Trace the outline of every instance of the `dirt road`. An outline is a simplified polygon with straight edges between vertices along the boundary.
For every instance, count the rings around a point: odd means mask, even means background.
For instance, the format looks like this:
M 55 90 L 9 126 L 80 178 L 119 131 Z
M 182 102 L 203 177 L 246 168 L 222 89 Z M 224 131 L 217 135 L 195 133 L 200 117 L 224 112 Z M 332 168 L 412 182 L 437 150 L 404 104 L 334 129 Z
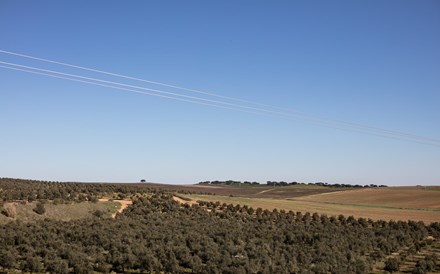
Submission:
M 112 218 L 115 218 L 117 213 L 122 213 L 122 211 L 128 207 L 128 206 L 132 204 L 132 201 L 130 200 L 112 200 L 112 202 L 115 202 L 120 204 L 121 206 L 116 212 L 112 214 Z M 109 201 L 109 199 L 107 198 L 101 198 L 103 199 L 99 199 L 99 201 L 104 202 Z

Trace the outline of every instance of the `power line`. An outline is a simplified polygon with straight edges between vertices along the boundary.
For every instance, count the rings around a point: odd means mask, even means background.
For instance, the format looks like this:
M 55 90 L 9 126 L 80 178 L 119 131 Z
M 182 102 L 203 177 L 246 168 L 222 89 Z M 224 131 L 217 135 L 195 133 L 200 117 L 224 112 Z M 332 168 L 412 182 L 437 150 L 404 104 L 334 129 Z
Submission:
M 55 64 L 79 69 L 103 74 L 113 76 L 144 82 L 152 84 L 164 86 L 182 90 L 194 92 L 210 96 L 236 101 L 257 105 L 263 106 L 286 111 L 292 112 L 291 109 L 282 108 L 275 106 L 270 105 L 242 99 L 233 97 L 225 96 L 210 92 L 187 88 L 169 84 L 148 80 L 139 78 L 116 73 L 86 67 L 82 66 L 74 65 L 69 63 L 61 62 L 43 58 L 13 52 L 2 50 L 0 50 L 3 53 L 26 58 L 41 61 Z M 315 119 L 323 119 L 318 117 L 314 117 L 306 114 L 294 111 L 295 115 L 299 115 L 310 118 Z M 328 120 L 333 122 L 344 123 L 353 125 L 357 124 L 334 120 Z
M 71 64 L 47 59 L 23 54 L 4 50 L 0 50 L 1 53 L 7 54 L 40 61 L 71 67 L 83 70 L 90 71 L 113 76 L 144 82 L 152 84 L 164 86 L 182 90 L 194 92 L 210 96 L 256 105 L 263 106 L 275 109 L 286 111 L 296 116 L 300 116 L 308 120 L 321 121 L 357 128 L 362 130 L 366 129 L 389 134 L 397 134 L 411 138 L 419 138 L 430 141 L 439 142 L 440 140 L 427 137 L 419 136 L 413 134 L 385 129 L 349 122 L 333 119 L 324 118 L 310 115 L 284 108 L 269 105 L 247 100 L 221 95 L 215 93 L 202 91 L 163 83 L 144 79 L 138 78 L 116 73 L 95 69 Z
M 3 68 L 25 72 L 40 75 L 61 79 L 106 87 L 122 90 L 143 94 L 161 97 L 164 98 L 199 104 L 214 107 L 222 108 L 244 112 L 254 114 L 259 114 L 270 115 L 267 113 L 260 113 L 253 111 L 244 110 L 239 108 L 234 108 L 216 104 L 208 103 L 192 100 L 176 97 L 159 94 L 143 91 L 136 90 L 107 84 L 102 84 L 98 82 L 89 81 L 83 80 L 41 72 L 15 67 L 0 65 Z M 307 121 L 317 125 L 340 130 L 360 133 L 400 140 L 408 141 L 422 144 L 426 144 L 436 146 L 440 146 L 440 144 L 423 140 L 411 138 L 404 136 L 394 136 L 392 135 L 374 132 L 369 132 L 364 130 L 360 130 L 355 128 L 343 128 L 343 127 L 326 124 L 318 121 Z M 296 121 L 300 121 L 294 117 L 286 116 L 281 117 L 283 118 Z M 69 74 L 74 77 L 88 78 L 85 77 Z M 49 70 L 39 69 L 43 71 L 47 71 Z M 0 62 L 1 63 L 8 63 L 6 62 Z M 27 67 L 26 65 L 21 67 Z M 64 73 L 58 73 L 61 74 L 66 74 Z M 98 81 L 100 80 L 96 79 Z
M 159 85 L 176 89 L 193 92 L 206 95 L 229 100 L 255 105 L 267 107 L 278 110 L 276 111 L 262 110 L 266 112 L 273 112 L 279 114 L 279 110 L 285 111 L 288 111 L 290 116 L 291 115 L 302 117 L 303 119 L 327 123 L 336 124 L 342 126 L 347 126 L 352 128 L 356 128 L 360 130 L 369 130 L 386 134 L 405 136 L 407 138 L 416 138 L 434 142 L 440 142 L 440 140 L 436 139 L 393 130 L 386 129 L 339 120 L 314 116 L 289 109 L 256 102 L 217 94 L 212 92 L 208 92 L 159 82 L 139 78 L 116 73 L 76 65 L 28 55 L 15 52 L 7 51 L 0 49 L 0 53 L 3 53 L 11 55 L 45 62 L 79 69 L 127 79 L 139 81 L 152 84 Z M 245 108 L 256 109 L 251 107 L 245 106 Z M 223 102 L 220 104 L 229 104 L 224 102 Z M 150 89 L 148 90 L 152 91 L 154 90 Z
M 99 82 L 131 88 L 139 89 L 153 92 L 157 93 L 186 98 L 194 100 L 199 100 L 217 104 L 226 105 L 233 107 L 241 108 L 258 111 L 266 112 L 276 114 L 281 114 L 281 113 L 263 109 L 230 103 L 216 100 L 212 100 L 193 96 L 184 95 L 177 93 L 170 92 L 142 87 L 116 82 L 99 79 L 98 78 L 88 77 L 72 74 L 49 70 L 28 66 L 23 65 L 14 63 L 0 61 L 0 64 L 10 65 L 11 66 L 23 68 L 55 74 L 67 76 L 77 78 Z
M 0 61 L 0 64 L 6 64 L 11 66 L 0 65 L 0 67 L 12 70 L 14 70 L 40 75 L 61 79 L 90 84 L 106 87 L 123 90 L 129 91 L 137 93 L 149 95 L 156 96 L 169 99 L 173 99 L 187 102 L 200 104 L 215 107 L 230 109 L 253 114 L 268 115 L 272 117 L 276 115 L 285 118 L 295 118 L 282 113 L 272 112 L 271 111 L 254 108 L 255 111 L 243 110 L 243 108 L 250 108 L 245 106 L 235 105 L 231 105 L 235 107 L 228 107 L 221 105 L 216 105 L 217 101 L 210 101 L 213 103 L 206 103 L 195 100 L 207 100 L 202 98 L 193 97 L 194 100 L 184 99 L 168 95 L 162 95 L 149 92 L 120 87 L 107 84 L 102 84 L 98 82 L 112 83 L 119 85 L 125 85 L 119 83 L 102 80 L 94 78 L 85 77 L 76 75 L 47 70 Z M 42 71 L 54 73 L 54 74 L 39 72 L 37 71 Z M 132 86 L 132 87 L 142 89 L 146 89 L 141 87 Z M 319 121 L 308 121 L 317 124 Z M 263 111 L 267 113 L 255 112 L 257 111 Z M 66 75 L 71 77 L 60 76 L 58 75 Z M 92 81 L 81 80 L 79 79 L 87 79 Z M 322 124 L 318 124 L 322 126 L 326 126 L 328 125 Z M 228 103 L 218 102 L 219 103 L 227 104 Z M 180 94 L 175 95 L 182 96 Z M 24 67 L 24 69 L 19 67 Z M 344 128 L 337 128 L 340 129 Z
M 206 95 L 235 101 L 257 105 L 269 107 L 274 107 L 269 105 L 268 105 L 232 97 L 221 95 L 215 93 L 188 88 L 160 82 L 148 80 L 116 73 L 80 66 L 71 64 L 38 57 L 8 51 L 0 50 L 1 53 L 17 56 L 30 59 L 46 62 L 59 65 L 66 66 L 78 69 L 99 73 L 111 76 L 121 77 L 122 78 L 139 81 L 151 84 L 163 86 L 192 92 Z
M 327 119 L 323 119 L 315 117 L 293 113 L 288 113 L 230 103 L 218 100 L 214 100 L 191 96 L 131 85 L 88 77 L 71 74 L 12 63 L 4 62 L 0 61 L 0 63 L 15 67 L 0 66 L 9 69 L 13 69 L 25 72 L 43 75 L 61 79 L 74 81 L 97 85 L 124 90 L 171 99 L 217 107 L 232 109 L 255 114 L 261 112 L 267 114 L 279 116 L 292 119 L 292 118 L 306 120 L 310 123 L 337 129 L 362 133 L 396 139 L 440 146 L 440 140 L 416 135 L 383 129 L 342 121 Z M 93 82 L 69 78 L 70 77 L 89 80 L 107 84 L 100 84 Z M 133 88 L 138 89 L 149 91 L 149 92 L 141 92 L 137 90 L 133 90 Z M 44 71 L 49 73 L 39 73 L 30 70 Z M 131 88 L 130 89 L 113 86 L 115 85 Z M 52 74 L 64 75 L 68 77 L 61 77 Z M 26 68 L 28 70 L 22 69 L 17 69 L 16 67 Z M 150 92 L 161 93 L 161 96 Z M 54 61 L 50 61 L 62 64 L 64 63 Z M 31 58 L 42 59 L 36 57 Z M 175 98 L 177 97 L 184 97 L 182 98 Z M 0 52 L 5 52 L 1 50 Z M 20 54 L 15 54 L 20 56 Z
M 73 78 L 65 77 L 46 73 L 13 67 L 3 66 L 5 65 L 0 65 L 0 67 L 12 70 L 20 71 L 29 73 L 34 74 L 46 76 L 60 79 L 72 81 L 89 84 L 106 87 L 111 88 L 128 91 L 136 93 L 143 94 L 160 97 L 170 99 L 193 103 L 222 108 L 230 109 L 244 112 L 248 112 L 239 109 L 223 106 L 195 101 L 187 99 L 158 94 L 153 93 L 120 87 L 105 84 L 101 84 L 96 82 L 81 80 Z M 252 111 L 248 113 L 253 113 Z

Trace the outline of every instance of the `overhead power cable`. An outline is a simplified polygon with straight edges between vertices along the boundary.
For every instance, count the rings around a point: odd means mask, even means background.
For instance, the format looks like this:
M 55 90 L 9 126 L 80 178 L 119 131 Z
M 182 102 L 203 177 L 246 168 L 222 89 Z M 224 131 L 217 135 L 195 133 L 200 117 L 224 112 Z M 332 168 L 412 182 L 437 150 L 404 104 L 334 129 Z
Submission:
M 254 114 L 263 114 L 255 112 L 248 111 L 241 109 L 206 103 L 203 102 L 185 99 L 169 96 L 131 89 L 94 82 L 61 76 L 25 69 L 0 65 L 1 68 L 25 72 L 52 77 L 60 79 L 67 80 L 89 84 L 111 88 L 133 92 L 143 94 L 155 96 L 164 98 L 177 100 L 186 102 L 199 104 L 208 106 L 228 109 Z M 440 144 L 431 143 L 424 141 L 417 140 L 381 134 L 378 133 L 361 131 L 356 129 L 351 129 L 319 123 L 315 121 L 308 122 L 314 124 L 321 126 L 351 132 L 355 132 L 377 136 L 382 137 L 403 141 L 407 141 L 417 143 L 428 145 L 436 146 L 440 146 Z M 293 120 L 297 122 L 302 120 L 295 119 L 294 117 L 281 117 L 289 120 Z M 265 113 L 264 115 L 270 115 Z
M 222 107 L 230 109 L 242 111 L 255 114 L 267 114 L 271 115 L 284 116 L 284 118 L 294 118 L 289 115 L 284 113 L 268 110 L 239 105 L 220 101 L 211 100 L 203 98 L 182 95 L 180 94 L 163 91 L 141 87 L 115 82 L 103 80 L 95 78 L 87 77 L 66 73 L 33 67 L 7 62 L 0 61 L 0 64 L 4 64 L 8 66 L 0 65 L 0 67 L 25 72 L 52 77 L 65 80 L 69 80 L 79 82 L 113 88 L 130 91 L 138 93 L 162 97 L 170 99 L 174 99 L 194 103 L 202 103 L 205 105 L 217 107 Z M 190 98 L 182 100 L 178 97 Z M 143 91 L 135 90 L 137 89 L 141 89 Z M 224 107 L 223 105 L 227 105 L 229 107 Z M 131 87 L 129 88 L 123 88 L 121 87 Z M 321 122 L 317 120 L 314 122 Z
M 35 71 L 28 69 L 24 69 L 15 67 L 0 65 L 1 68 L 25 72 L 33 74 L 41 75 L 60 79 L 95 85 L 105 87 L 128 91 L 136 93 L 150 95 L 170 99 L 199 104 L 210 106 L 235 110 L 240 111 L 247 112 L 240 109 L 233 108 L 219 105 L 206 103 L 198 101 L 181 98 L 170 96 L 142 91 L 122 87 L 114 86 L 106 84 L 102 84 L 98 82 L 89 81 L 66 77 L 53 74 L 46 73 Z M 0 62 L 1 64 L 5 62 Z M 252 111 L 248 113 L 253 113 Z
M 66 80 L 101 86 L 138 93 L 143 94 L 155 96 L 187 102 L 200 104 L 209 106 L 234 110 L 244 112 L 255 114 L 262 114 L 267 115 L 274 116 L 274 114 L 251 111 L 240 108 L 227 107 L 227 106 L 193 100 L 186 99 L 167 95 L 159 94 L 149 92 L 126 88 L 120 86 L 116 86 L 107 84 L 103 84 L 95 81 L 110 82 L 97 79 L 79 76 L 70 74 L 66 74 L 72 76 L 68 77 L 42 72 L 37 71 L 39 70 L 48 72 L 48 70 L 35 68 L 31 69 L 21 68 L 19 67 L 25 67 L 30 68 L 32 67 L 15 64 L 15 68 L 13 63 L 1 62 L 0 63 L 9 64 L 9 66 L 0 65 L 0 67 L 8 69 L 26 72 Z M 440 144 L 416 139 L 410 139 L 404 136 L 395 136 L 387 134 L 387 135 L 374 132 L 362 131 L 358 129 L 354 128 L 344 128 L 344 127 L 326 124 L 319 121 L 309 121 L 308 122 L 321 126 L 352 132 L 356 132 L 399 140 L 409 141 L 423 144 L 427 144 L 436 146 L 440 146 Z M 302 121 L 294 117 L 286 116 L 282 116 L 282 118 L 297 121 Z M 63 75 L 67 75 L 63 73 L 52 71 L 53 73 L 57 73 Z M 81 78 L 86 78 L 92 81 L 81 80 Z
M 384 129 L 350 122 L 334 119 L 324 118 L 310 115 L 288 109 L 260 103 L 243 99 L 220 95 L 215 93 L 192 89 L 169 84 L 139 78 L 111 72 L 76 65 L 33 56 L 23 54 L 9 51 L 1 50 L 0 48 L 0 53 L 2 53 L 45 62 L 79 69 L 103 74 L 133 80 L 169 87 L 181 90 L 195 92 L 197 93 L 215 97 L 256 105 L 263 106 L 279 110 L 287 111 L 296 116 L 300 116 L 307 120 L 324 121 L 329 123 L 358 128 L 362 131 L 366 129 L 387 134 L 396 134 L 410 138 L 419 138 L 430 141 L 440 142 L 440 140 L 427 137 L 419 136 L 413 134 L 391 130 Z
M 436 146 L 440 146 L 440 140 L 411 134 L 352 123 L 343 121 L 321 118 L 303 114 L 296 112 L 285 112 L 277 111 L 265 108 L 249 106 L 242 104 L 238 104 L 227 102 L 220 100 L 215 100 L 192 96 L 171 92 L 131 85 L 89 77 L 66 73 L 18 64 L 0 61 L 0 63 L 7 65 L 2 68 L 13 69 L 25 72 L 53 77 L 61 79 L 74 81 L 114 88 L 166 98 L 224 108 L 237 110 L 245 112 L 280 116 L 298 121 L 298 119 L 322 126 L 357 132 L 370 134 L 378 136 L 428 144 Z M 107 72 L 64 63 L 36 57 L 0 50 L 0 52 L 47 62 L 64 65 L 85 70 L 92 71 L 115 76 L 151 83 L 158 83 L 151 81 Z M 204 93 L 220 98 L 227 98 L 231 100 L 239 101 L 279 109 L 284 109 L 267 105 L 225 96 L 218 96 L 212 93 Z M 171 85 L 163 84 L 165 86 L 186 90 L 192 90 Z M 136 89 L 139 89 L 146 92 L 140 92 Z M 69 77 L 60 77 L 60 75 L 67 76 Z
M 8 51 L 0 50 L 1 53 L 12 55 L 44 62 L 65 66 L 74 68 L 103 74 L 127 79 L 132 80 L 139 81 L 151 84 L 163 86 L 171 88 L 183 90 L 215 97 L 246 103 L 263 106 L 269 107 L 273 107 L 273 106 L 251 101 L 241 99 L 222 95 L 205 91 L 178 86 L 155 81 L 148 80 L 116 73 L 80 66 L 63 62 L 56 61 L 38 57 Z

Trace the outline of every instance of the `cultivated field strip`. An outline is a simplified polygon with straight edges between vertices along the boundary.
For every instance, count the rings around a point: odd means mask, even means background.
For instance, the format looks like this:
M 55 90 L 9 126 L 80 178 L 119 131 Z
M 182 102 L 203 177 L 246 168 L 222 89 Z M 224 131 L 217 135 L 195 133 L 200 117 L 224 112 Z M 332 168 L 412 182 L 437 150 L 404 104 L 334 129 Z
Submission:
M 416 208 L 392 207 L 378 204 L 374 205 L 365 203 L 355 204 L 349 204 L 339 203 L 338 201 L 332 202 L 315 201 L 306 197 L 287 199 L 255 198 L 204 195 L 188 195 L 188 197 L 194 200 L 202 200 L 207 201 L 247 205 L 256 208 L 260 207 L 264 209 L 280 209 L 312 213 L 316 212 L 320 214 L 326 214 L 330 216 L 342 214 L 346 216 L 350 216 L 368 218 L 375 220 L 399 220 L 404 221 L 411 220 L 422 221 L 426 223 L 436 222 L 440 221 L 440 211 L 430 208 Z M 332 196 L 333 194 L 327 195 Z

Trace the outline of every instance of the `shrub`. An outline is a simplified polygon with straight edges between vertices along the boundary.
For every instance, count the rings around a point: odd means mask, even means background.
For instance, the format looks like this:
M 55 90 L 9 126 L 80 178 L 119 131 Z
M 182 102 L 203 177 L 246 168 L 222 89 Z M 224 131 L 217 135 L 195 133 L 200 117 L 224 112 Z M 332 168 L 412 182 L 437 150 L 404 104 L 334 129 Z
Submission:
M 388 271 L 392 273 L 399 270 L 400 263 L 398 259 L 394 258 L 389 258 L 385 261 L 385 265 L 384 270 Z
M 44 204 L 41 202 L 37 202 L 36 207 L 32 210 L 36 213 L 40 215 L 44 214 L 46 211 Z
M 97 210 L 93 212 L 93 215 L 96 217 L 100 218 L 104 216 L 105 214 L 105 212 L 101 210 Z

